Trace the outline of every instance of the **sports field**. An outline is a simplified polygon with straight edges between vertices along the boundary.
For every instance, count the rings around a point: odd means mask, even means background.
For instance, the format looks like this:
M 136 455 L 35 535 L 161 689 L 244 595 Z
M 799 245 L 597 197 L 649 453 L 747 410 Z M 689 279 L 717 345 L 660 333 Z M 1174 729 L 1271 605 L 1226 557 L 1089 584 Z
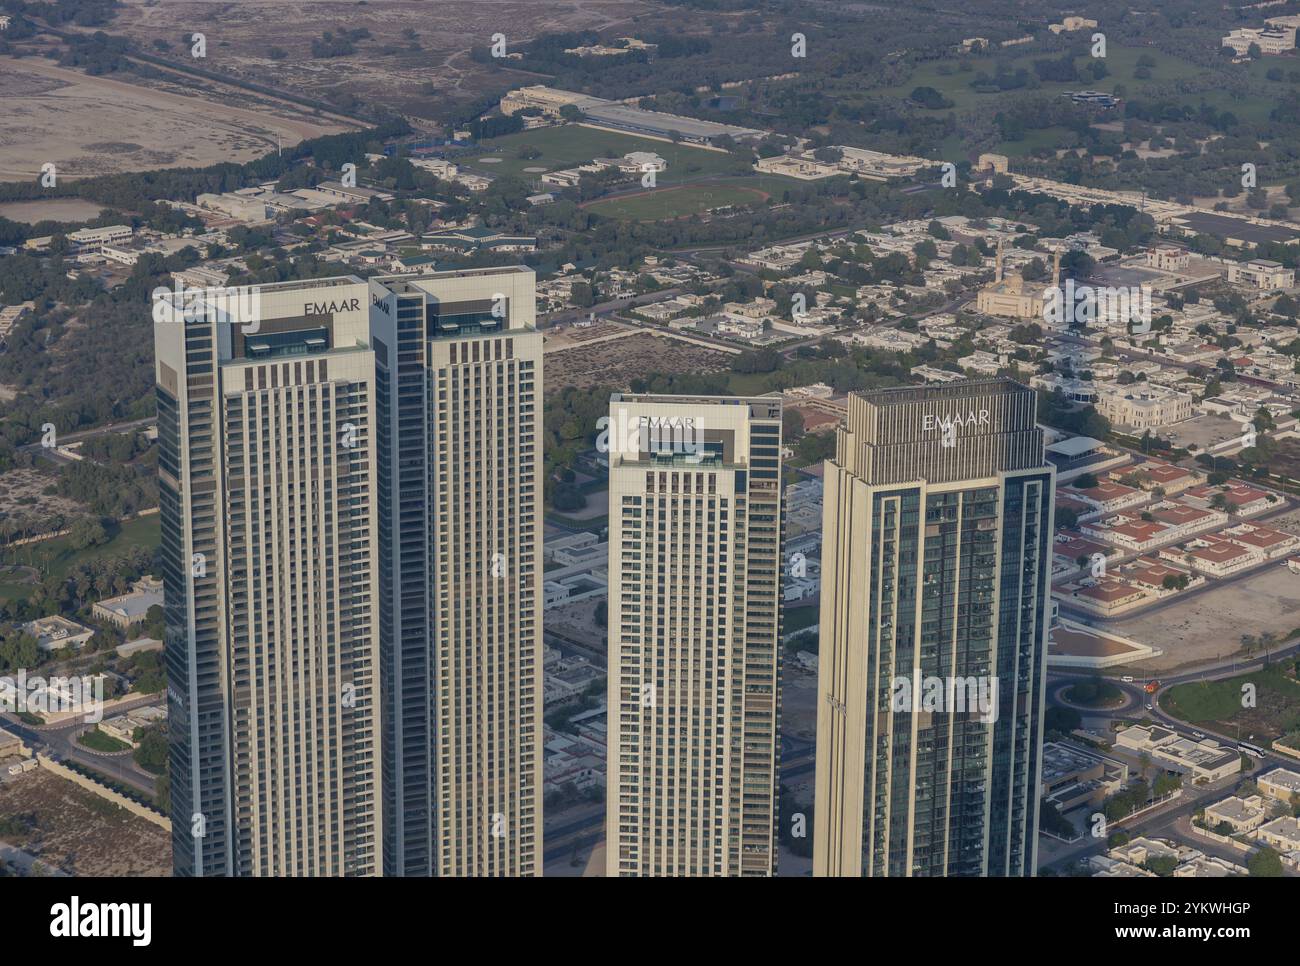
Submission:
M 736 160 L 726 153 L 692 146 L 571 124 L 507 135 L 482 142 L 482 150 L 455 160 L 468 168 L 493 176 L 537 177 L 542 172 L 578 166 L 598 157 L 619 157 L 634 151 L 654 152 L 667 161 L 667 170 L 657 175 L 658 184 L 670 184 L 703 176 L 736 173 Z
M 712 209 L 728 206 L 745 206 L 764 203 L 767 199 L 767 192 L 727 182 L 711 182 L 705 184 L 670 187 L 593 202 L 585 209 L 603 216 L 623 220 L 649 221 L 676 218 L 705 213 Z

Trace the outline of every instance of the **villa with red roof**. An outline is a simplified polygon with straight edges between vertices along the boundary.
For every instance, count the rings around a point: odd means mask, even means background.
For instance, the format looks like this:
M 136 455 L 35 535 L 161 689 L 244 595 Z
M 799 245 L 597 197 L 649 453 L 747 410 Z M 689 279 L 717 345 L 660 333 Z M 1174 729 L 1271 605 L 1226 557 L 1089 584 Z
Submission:
M 1070 485 L 1059 488 L 1062 494 L 1084 502 L 1104 512 L 1113 513 L 1125 508 L 1147 502 L 1149 495 L 1140 489 L 1126 486 L 1109 479 L 1100 479 L 1095 486 L 1085 489 Z
M 1300 536 L 1283 531 L 1243 523 L 1222 531 L 1219 535 L 1233 543 L 1261 553 L 1265 559 L 1273 559 L 1290 554 L 1300 548 Z
M 1145 589 L 1117 579 L 1110 578 L 1098 582 L 1094 585 L 1079 588 L 1071 594 L 1071 602 L 1101 616 L 1112 616 L 1134 608 L 1147 601 L 1149 594 Z
M 1079 529 L 1084 536 L 1108 542 L 1134 552 L 1143 553 L 1229 523 L 1228 515 L 1224 511 L 1195 508 L 1177 501 L 1163 501 L 1151 506 L 1147 514 L 1153 519 L 1147 520 L 1131 512 L 1114 516 L 1101 521 L 1080 524 Z
M 1186 498 L 1203 503 L 1208 506 L 1218 493 L 1222 493 L 1232 514 L 1241 517 L 1251 516 L 1272 508 L 1279 508 L 1279 502 L 1276 496 L 1263 490 L 1241 483 L 1234 483 L 1224 488 L 1211 485 L 1204 485 L 1191 488 L 1186 493 Z
M 1108 542 L 1134 552 L 1144 552 L 1171 541 L 1170 532 L 1173 528 L 1169 525 L 1158 521 L 1144 521 L 1137 517 L 1118 516 L 1099 522 L 1080 525 L 1080 530 L 1084 535 Z
M 1158 590 L 1164 589 L 1164 582 L 1166 578 L 1191 577 L 1186 571 L 1172 567 L 1158 559 L 1143 557 L 1124 571 L 1124 577 L 1136 585 L 1147 587 Z
M 1147 461 L 1136 467 L 1133 472 L 1147 477 L 1153 487 L 1159 487 L 1169 496 L 1175 495 L 1200 482 L 1204 479 L 1202 475 L 1175 465 L 1160 461 Z
M 1188 551 L 1184 558 L 1196 571 L 1218 577 L 1223 577 L 1254 566 L 1265 558 L 1257 552 L 1227 541 L 1208 544 Z

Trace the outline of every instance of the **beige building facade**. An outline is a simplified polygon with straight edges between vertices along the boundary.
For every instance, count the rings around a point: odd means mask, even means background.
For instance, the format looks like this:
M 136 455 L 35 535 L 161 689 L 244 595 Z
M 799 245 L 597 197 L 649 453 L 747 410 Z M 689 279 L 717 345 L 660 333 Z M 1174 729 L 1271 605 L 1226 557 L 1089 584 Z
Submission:
M 533 876 L 542 872 L 542 426 L 542 337 L 534 328 L 535 274 L 525 267 L 507 267 L 372 278 L 369 296 L 377 371 L 378 490 L 382 516 L 379 586 L 386 719 L 384 756 L 385 872 L 398 875 Z
M 160 504 L 171 739 L 171 784 L 174 863 L 177 875 L 286 876 L 376 875 L 380 870 L 378 601 L 375 592 L 377 537 L 373 419 L 374 365 L 368 342 L 368 287 L 356 278 L 262 286 L 243 294 L 256 311 L 231 322 L 225 306 L 210 310 L 165 299 L 155 309 L 160 459 Z
M 1023 876 L 1035 874 L 1052 541 L 1054 469 L 1044 461 L 1042 433 L 1035 425 L 1035 393 L 1008 380 L 982 380 L 851 395 L 846 425 L 837 430 L 837 453 L 825 471 L 813 870 L 815 876 Z
M 780 704 L 781 536 L 781 399 L 614 395 L 604 442 L 610 457 L 609 622 L 606 874 L 612 876 L 769 876 L 775 873 Z

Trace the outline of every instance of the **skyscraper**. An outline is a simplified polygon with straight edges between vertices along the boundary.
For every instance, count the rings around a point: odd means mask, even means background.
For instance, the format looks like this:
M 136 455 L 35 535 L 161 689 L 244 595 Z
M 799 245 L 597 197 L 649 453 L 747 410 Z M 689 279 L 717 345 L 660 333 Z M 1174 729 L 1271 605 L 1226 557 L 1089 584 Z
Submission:
M 349 277 L 259 286 L 232 300 L 213 298 L 185 319 L 186 298 L 163 298 L 155 310 L 160 453 L 160 498 L 170 707 L 174 866 L 180 875 L 533 875 L 541 873 L 541 337 L 534 329 L 534 274 L 516 267 L 364 279 Z
M 776 862 L 777 778 L 780 715 L 781 499 L 781 399 L 634 395 L 614 395 L 606 435 L 610 465 L 608 739 L 606 857 L 607 875 L 762 876 L 774 874 Z
M 378 582 L 383 693 L 384 871 L 400 875 L 540 875 L 542 870 L 541 490 L 542 336 L 534 330 L 535 276 L 530 269 L 513 266 L 372 279 L 370 301 L 376 372 L 377 501 L 380 568 Z
M 170 724 L 174 868 L 178 875 L 370 875 L 380 871 L 379 739 L 373 354 L 368 345 L 368 285 L 356 278 L 266 285 L 245 294 L 258 308 L 235 323 L 222 307 L 189 304 L 175 296 L 155 306 L 161 538 Z
M 838 430 L 836 459 L 826 462 L 824 508 L 813 873 L 824 876 L 1034 875 L 1035 871 L 1053 517 L 1054 468 L 1045 463 L 1034 392 L 1009 380 L 995 379 L 851 395 L 846 425 Z

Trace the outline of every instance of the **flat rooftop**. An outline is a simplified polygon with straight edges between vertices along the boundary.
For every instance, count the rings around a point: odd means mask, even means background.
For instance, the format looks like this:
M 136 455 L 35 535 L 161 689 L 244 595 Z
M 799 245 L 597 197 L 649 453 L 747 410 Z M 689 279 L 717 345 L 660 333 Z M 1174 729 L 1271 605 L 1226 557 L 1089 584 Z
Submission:
M 870 391 L 855 392 L 850 394 L 866 401 L 875 406 L 882 407 L 925 401 L 979 398 L 994 395 L 1007 395 L 1032 392 L 1028 387 L 1007 378 L 994 377 L 941 384 L 897 387 Z
M 1239 219 L 1207 212 L 1180 214 L 1174 221 L 1199 233 L 1207 233 L 1223 238 L 1233 238 L 1253 244 L 1274 242 L 1283 243 L 1292 243 L 1300 239 L 1300 231 L 1273 226 L 1258 225 Z
M 579 107 L 588 119 L 619 125 L 633 126 L 642 129 L 661 131 L 665 133 L 677 132 L 686 137 L 711 138 L 726 135 L 734 137 L 753 137 L 762 135 L 763 131 L 664 113 L 648 111 L 626 105 L 610 103 Z

